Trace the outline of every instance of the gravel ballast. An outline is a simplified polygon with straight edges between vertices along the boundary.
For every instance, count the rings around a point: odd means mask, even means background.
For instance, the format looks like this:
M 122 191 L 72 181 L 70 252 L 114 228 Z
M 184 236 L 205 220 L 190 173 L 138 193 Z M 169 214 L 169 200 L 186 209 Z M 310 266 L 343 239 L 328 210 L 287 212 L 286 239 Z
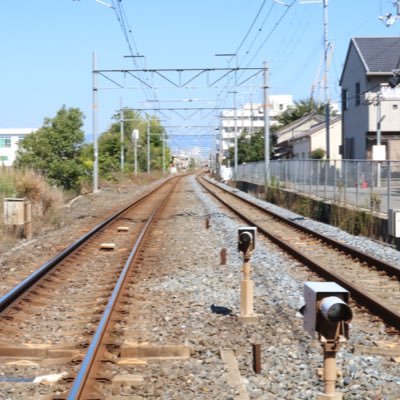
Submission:
M 256 324 L 244 324 L 237 321 L 240 305 L 240 285 L 242 260 L 237 251 L 237 228 L 244 224 L 224 212 L 218 204 L 203 191 L 193 176 L 188 176 L 178 204 L 152 235 L 152 245 L 160 260 L 158 270 L 139 271 L 136 277 L 144 279 L 132 286 L 132 295 L 137 297 L 144 313 L 153 312 L 148 324 L 139 329 L 133 321 L 126 329 L 126 339 L 155 344 L 188 344 L 193 350 L 190 360 L 171 363 L 152 363 L 146 366 L 129 367 L 127 373 L 144 375 L 145 385 L 135 387 L 125 386 L 109 397 L 117 399 L 235 399 L 238 393 L 227 380 L 227 368 L 220 356 L 220 348 L 232 349 L 235 353 L 246 390 L 251 399 L 312 399 L 324 388 L 315 371 L 323 365 L 321 345 L 304 331 L 302 315 L 298 311 L 303 304 L 303 285 L 305 280 L 312 280 L 313 276 L 296 261 L 284 254 L 280 249 L 259 237 L 251 262 L 253 269 L 252 278 L 255 284 L 254 306 L 259 318 Z M 360 311 L 352 323 L 350 339 L 337 354 L 337 367 L 342 370 L 342 377 L 338 379 L 337 390 L 344 393 L 344 399 L 376 400 L 389 400 L 400 399 L 400 365 L 389 357 L 354 355 L 351 350 L 357 345 L 374 346 L 376 342 L 399 342 L 398 336 L 388 335 L 383 324 Z M 7 277 L 10 268 L 15 268 L 15 261 L 21 267 L 26 261 L 31 267 L 58 247 L 79 237 L 79 224 L 102 215 L 108 202 L 121 204 L 140 190 L 125 189 L 121 192 L 105 191 L 95 195 L 82 197 L 70 206 L 69 222 L 59 231 L 51 232 L 8 252 L 0 258 L 0 269 Z M 362 237 L 354 237 L 336 228 L 302 218 L 300 223 L 369 252 L 400 266 L 400 252 Z M 252 369 L 252 344 L 261 344 L 261 374 L 255 374 Z M 233 315 L 225 316 L 211 312 L 211 304 L 230 308 Z M 300 216 L 259 200 L 264 205 L 292 218 Z M 220 251 L 223 247 L 227 249 L 227 265 L 220 265 Z M 0 399 L 14 399 L 3 390 L 0 382 Z M 207 217 L 211 223 L 209 229 L 204 228 Z

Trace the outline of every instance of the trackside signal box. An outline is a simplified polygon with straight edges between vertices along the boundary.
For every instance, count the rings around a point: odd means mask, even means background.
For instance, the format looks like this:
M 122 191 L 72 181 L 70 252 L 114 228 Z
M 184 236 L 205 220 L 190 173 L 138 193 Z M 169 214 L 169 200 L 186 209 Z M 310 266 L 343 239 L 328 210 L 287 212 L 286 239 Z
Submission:
M 400 238 L 400 209 L 388 209 L 388 234 L 393 237 L 398 238 Z
M 333 310 L 343 315 L 343 321 L 349 318 L 351 319 L 348 307 L 349 297 L 349 292 L 334 282 L 305 282 L 304 287 L 304 298 L 305 302 L 304 317 L 304 329 L 314 338 L 316 333 L 323 334 L 325 330 L 325 322 L 329 323 L 330 318 L 329 311 Z M 344 336 L 348 336 L 347 328 Z M 336 321 L 342 320 L 342 316 L 337 320 Z

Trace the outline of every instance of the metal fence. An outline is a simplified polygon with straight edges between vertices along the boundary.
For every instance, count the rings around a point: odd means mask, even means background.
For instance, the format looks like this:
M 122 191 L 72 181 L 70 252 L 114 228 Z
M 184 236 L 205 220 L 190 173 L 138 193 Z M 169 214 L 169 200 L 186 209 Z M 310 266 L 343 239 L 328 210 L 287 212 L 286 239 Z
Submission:
M 377 212 L 387 213 L 389 208 L 400 209 L 400 161 L 375 161 L 353 160 L 323 160 L 296 159 L 292 160 L 278 160 L 270 161 L 269 174 L 269 185 L 278 187 L 318 197 L 326 200 L 353 206 Z M 255 163 L 243 164 L 238 166 L 237 180 L 241 180 L 265 185 L 265 162 L 259 162 Z

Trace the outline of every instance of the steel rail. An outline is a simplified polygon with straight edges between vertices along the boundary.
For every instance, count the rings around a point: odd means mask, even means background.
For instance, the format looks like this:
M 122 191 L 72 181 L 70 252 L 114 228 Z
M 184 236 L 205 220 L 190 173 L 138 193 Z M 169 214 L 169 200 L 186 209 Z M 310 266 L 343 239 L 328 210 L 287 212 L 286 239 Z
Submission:
M 20 298 L 22 294 L 23 294 L 35 284 L 58 264 L 78 248 L 95 234 L 127 211 L 132 207 L 142 202 L 160 187 L 162 186 L 163 182 L 153 190 L 145 194 L 128 206 L 117 212 L 93 228 L 87 233 L 69 246 L 53 258 L 48 261 L 40 267 L 20 283 L 3 296 L 0 300 L 0 313 L 4 312 L 11 304 Z
M 75 400 L 84 398 L 88 389 L 87 384 L 93 374 L 93 368 L 100 354 L 100 349 L 110 323 L 111 318 L 127 280 L 128 274 L 133 261 L 137 255 L 151 226 L 155 219 L 171 196 L 178 182 L 177 178 L 171 189 L 150 215 L 137 240 L 129 255 L 112 293 L 98 326 L 89 346 L 81 365 L 80 369 L 67 398 L 69 400 Z
M 257 226 L 258 230 L 274 243 L 293 257 L 301 262 L 326 279 L 329 279 L 341 284 L 345 288 L 350 291 L 352 298 L 375 314 L 379 315 L 386 323 L 400 330 L 400 312 L 385 305 L 378 299 L 373 296 L 362 291 L 362 289 L 334 273 L 325 269 L 322 265 L 314 261 L 305 254 L 278 237 L 264 229 L 226 201 L 222 199 L 214 192 L 201 182 L 201 178 L 198 178 L 201 185 L 219 201 L 242 219 L 253 226 Z M 204 179 L 210 184 L 215 186 L 264 212 L 273 217 L 305 233 L 315 236 L 322 241 L 344 252 L 349 255 L 369 264 L 373 264 L 378 269 L 383 270 L 390 274 L 400 278 L 399 269 L 394 266 L 374 257 L 362 253 L 353 247 L 335 241 L 285 218 L 270 211 L 250 200 L 244 198 L 218 184 L 216 184 L 208 179 Z
M 271 211 L 252 200 L 244 198 L 244 197 L 220 185 L 213 182 L 205 177 L 203 177 L 206 181 L 215 186 L 250 204 L 260 210 L 288 225 L 305 233 L 313 236 L 327 244 L 353 257 L 358 259 L 363 262 L 374 265 L 376 268 L 396 277 L 400 278 L 400 268 L 385 261 L 364 252 L 361 252 L 354 247 L 335 240 L 335 239 L 327 237 L 315 231 Z

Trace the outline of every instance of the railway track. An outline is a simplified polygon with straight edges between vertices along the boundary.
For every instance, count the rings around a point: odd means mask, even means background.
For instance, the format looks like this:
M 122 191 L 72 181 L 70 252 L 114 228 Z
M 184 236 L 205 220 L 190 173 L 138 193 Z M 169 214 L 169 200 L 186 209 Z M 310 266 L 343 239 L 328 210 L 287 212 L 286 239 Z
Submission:
M 352 298 L 395 329 L 400 331 L 400 268 L 356 249 L 345 244 L 326 237 L 299 224 L 276 214 L 258 205 L 256 201 L 251 201 L 241 196 L 237 190 L 229 189 L 221 185 L 215 184 L 210 180 L 200 176 L 199 181 L 206 190 L 242 219 L 252 226 L 256 226 L 259 231 L 292 256 L 324 278 L 336 282 L 350 291 Z
M 132 273 L 131 267 L 135 259 L 139 257 L 141 247 L 149 230 L 177 184 L 179 177 L 167 181 L 125 209 L 120 211 L 97 226 L 61 253 L 42 266 L 34 273 L 0 299 L 0 356 L 5 367 L 0 378 L 1 382 L 24 382 L 28 384 L 35 381 L 39 375 L 45 379 L 58 379 L 57 389 L 42 387 L 43 398 L 75 399 L 92 398 L 100 398 L 96 390 L 96 381 L 107 380 L 107 376 L 101 375 L 101 363 L 108 358 L 107 340 L 110 333 L 120 321 L 129 298 L 124 292 L 126 284 Z M 56 374 L 58 365 L 67 365 L 62 374 Z

